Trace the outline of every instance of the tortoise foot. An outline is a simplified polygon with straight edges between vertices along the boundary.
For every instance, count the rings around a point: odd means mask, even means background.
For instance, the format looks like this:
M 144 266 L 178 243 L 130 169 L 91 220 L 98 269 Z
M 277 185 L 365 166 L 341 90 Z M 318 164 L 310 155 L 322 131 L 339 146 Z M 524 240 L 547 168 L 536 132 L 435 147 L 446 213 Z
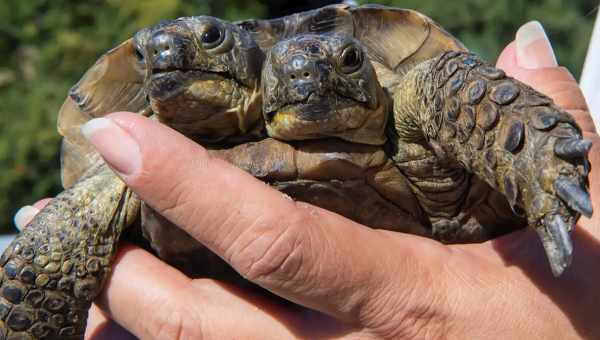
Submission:
M 541 238 L 554 275 L 559 276 L 571 262 L 572 252 L 570 233 L 580 215 L 591 216 L 592 206 L 587 187 L 589 165 L 587 154 L 591 147 L 591 142 L 582 138 L 582 132 L 571 115 L 555 105 L 551 99 L 480 60 L 477 56 L 464 52 L 448 52 L 417 67 L 405 77 L 405 82 L 395 97 L 396 130 L 402 131 L 413 126 L 419 126 L 430 148 L 440 163 L 452 167 L 462 168 L 478 177 L 503 194 L 516 214 L 527 217 L 528 224 L 536 229 Z M 400 136 L 412 136 L 404 131 Z
M 99 282 L 86 277 L 78 278 L 65 272 L 78 270 L 69 266 L 70 262 L 64 258 L 62 253 L 55 251 L 50 251 L 51 246 L 41 246 L 29 235 L 21 234 L 12 243 L 4 253 L 1 258 L 0 311 L 0 339 L 83 339 L 88 311 L 91 302 L 89 298 L 79 299 L 83 295 L 88 295 L 99 286 Z

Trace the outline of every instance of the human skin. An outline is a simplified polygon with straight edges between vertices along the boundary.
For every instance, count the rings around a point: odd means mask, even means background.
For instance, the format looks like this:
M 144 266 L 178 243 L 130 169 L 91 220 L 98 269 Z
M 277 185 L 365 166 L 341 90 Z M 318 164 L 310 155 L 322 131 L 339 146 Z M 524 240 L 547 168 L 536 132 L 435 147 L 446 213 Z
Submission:
M 109 164 L 144 201 L 223 258 L 245 277 L 285 299 L 295 302 L 295 306 L 212 280 L 190 279 L 142 249 L 129 245 L 120 248 L 111 278 L 92 311 L 86 339 L 139 337 L 144 339 L 323 338 L 396 338 L 502 339 L 519 337 L 549 339 L 600 338 L 600 290 L 596 288 L 600 278 L 600 214 L 580 219 L 572 235 L 575 248 L 572 264 L 559 279 L 552 276 L 540 242 L 533 230 L 522 230 L 485 243 L 447 246 L 433 240 L 365 227 L 323 209 L 290 200 L 261 182 L 223 161 L 209 157 L 206 150 L 165 126 L 131 113 L 115 113 L 84 128 L 84 132 Z M 553 98 L 557 104 L 573 114 L 584 131 L 584 137 L 592 140 L 590 188 L 596 211 L 600 208 L 596 197 L 600 197 L 600 143 L 577 83 L 567 70 L 554 64 L 538 35 L 530 33 L 524 37 L 517 34 L 517 41 L 529 40 L 527 44 L 511 43 L 500 56 L 497 65 L 511 75 Z M 113 140 L 127 140 L 134 146 L 125 150 L 112 147 Z

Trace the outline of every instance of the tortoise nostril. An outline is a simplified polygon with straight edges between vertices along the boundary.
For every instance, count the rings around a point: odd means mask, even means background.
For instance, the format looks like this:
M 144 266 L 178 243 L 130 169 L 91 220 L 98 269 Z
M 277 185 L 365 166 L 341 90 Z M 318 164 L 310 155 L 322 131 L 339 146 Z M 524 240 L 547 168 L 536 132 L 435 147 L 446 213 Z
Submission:
M 175 45 L 182 40 L 176 36 L 176 35 L 162 31 L 154 34 L 148 43 L 148 45 L 151 51 L 153 56 L 155 57 L 159 56 L 165 52 L 170 53 L 171 47 L 177 46 Z
M 295 80 L 293 79 L 297 79 L 296 78 L 295 74 L 291 74 L 290 77 L 290 79 Z
M 303 73 L 303 75 L 305 78 L 309 78 L 310 77 L 310 73 L 306 71 Z

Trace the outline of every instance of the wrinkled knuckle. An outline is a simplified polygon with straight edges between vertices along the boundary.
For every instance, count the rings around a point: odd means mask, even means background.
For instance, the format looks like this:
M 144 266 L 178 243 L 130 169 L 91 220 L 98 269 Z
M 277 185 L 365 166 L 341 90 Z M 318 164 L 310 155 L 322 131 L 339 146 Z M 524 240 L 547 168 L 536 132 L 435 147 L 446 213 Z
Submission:
M 152 339 L 171 340 L 181 340 L 183 332 L 183 316 L 176 310 L 170 310 L 166 313 L 161 313 L 161 318 L 157 319 L 153 318 L 150 320 L 142 320 L 145 329 L 145 333 Z M 163 311 L 169 309 L 163 306 Z
M 177 221 L 181 225 L 187 225 L 189 221 L 194 221 L 196 215 L 197 215 L 195 206 L 193 196 L 189 189 L 193 187 L 193 183 L 184 179 L 179 179 L 169 184 L 161 195 L 156 198 L 157 202 L 156 207 L 162 215 L 173 221 Z
M 185 308 L 173 308 L 167 312 L 162 314 L 163 315 L 162 319 L 149 323 L 148 334 L 151 334 L 152 339 L 169 340 L 197 339 L 201 340 L 210 338 L 210 337 L 205 330 L 204 323 L 200 316 L 196 313 Z
M 281 221 L 272 221 L 273 227 L 263 234 L 258 237 L 240 252 L 237 257 L 241 260 L 241 273 L 247 279 L 256 283 L 273 283 L 290 282 L 295 281 L 304 269 L 305 261 L 305 249 L 306 243 L 301 230 L 305 220 L 303 216 L 294 216 Z M 301 213 L 293 215 L 303 215 Z
M 148 166 L 145 161 L 142 167 L 139 172 L 132 176 L 129 176 L 127 181 L 129 185 L 133 187 L 138 188 L 152 187 L 155 183 L 156 177 L 150 166 Z
M 180 176 L 174 176 L 165 181 L 164 190 L 161 190 L 160 194 L 157 198 L 158 202 L 157 206 L 160 207 L 160 212 L 169 218 L 173 221 L 177 221 L 180 226 L 192 226 L 203 217 L 204 206 L 198 206 L 196 196 L 198 193 L 198 187 L 202 184 L 197 182 L 197 178 L 184 171 Z M 193 157 L 185 167 L 192 170 L 197 174 L 201 172 L 211 173 L 210 166 L 214 161 L 205 150 L 200 150 L 201 155 L 198 157 Z
M 396 287 L 392 284 L 386 289 L 379 289 L 380 293 L 375 293 L 364 313 L 363 318 L 371 331 L 377 338 L 394 339 L 444 339 L 450 325 L 451 315 L 446 296 L 448 292 L 440 282 L 436 282 L 433 273 L 418 275 L 421 279 L 411 287 Z M 429 287 L 426 293 L 422 287 Z M 397 293 L 402 290 L 402 294 Z
M 371 325 L 367 328 L 374 338 L 383 339 L 438 339 L 443 338 L 444 333 L 437 320 L 430 313 L 426 307 L 421 309 L 417 308 L 406 311 L 402 311 L 401 318 L 396 315 L 390 315 L 395 311 L 392 309 L 388 310 L 384 313 L 379 314 L 375 317 L 380 319 L 376 325 Z
M 401 335 L 401 338 L 410 339 L 444 339 L 448 333 L 448 318 L 437 310 L 438 309 L 430 304 L 428 305 L 423 305 L 408 312 L 406 318 L 400 323 L 398 325 L 395 332 L 390 332 L 391 336 L 388 338 L 397 338 L 396 334 Z

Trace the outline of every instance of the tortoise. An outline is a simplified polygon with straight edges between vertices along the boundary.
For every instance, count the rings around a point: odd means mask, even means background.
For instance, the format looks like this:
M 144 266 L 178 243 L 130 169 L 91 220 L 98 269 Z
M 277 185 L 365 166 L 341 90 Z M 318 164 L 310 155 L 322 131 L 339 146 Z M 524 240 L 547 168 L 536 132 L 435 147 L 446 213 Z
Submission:
M 172 252 L 162 233 L 169 225 L 136 198 L 89 147 L 78 133 L 80 123 L 110 111 L 126 110 L 149 114 L 213 149 L 214 154 L 228 160 L 295 197 L 340 212 L 366 224 L 441 238 L 451 242 L 479 241 L 507 231 L 499 228 L 462 229 L 444 210 L 445 205 L 426 204 L 426 188 L 415 184 L 425 170 L 461 182 L 443 181 L 435 189 L 449 188 L 457 198 L 487 202 L 510 222 L 520 221 L 518 209 L 523 206 L 528 217 L 531 210 L 515 185 L 528 184 L 532 177 L 509 184 L 492 182 L 488 187 L 484 181 L 502 175 L 497 169 L 507 169 L 507 159 L 522 168 L 534 161 L 522 150 L 539 150 L 523 134 L 533 134 L 544 148 L 542 164 L 567 169 L 572 181 L 558 181 L 557 195 L 565 198 L 569 208 L 551 192 L 546 195 L 564 219 L 554 218 L 545 225 L 529 222 L 538 226 L 555 273 L 560 273 L 570 259 L 568 231 L 580 212 L 591 214 L 588 195 L 578 182 L 585 182 L 587 142 L 582 141 L 576 124 L 546 98 L 466 53 L 462 45 L 427 18 L 413 11 L 388 8 L 334 6 L 270 21 L 241 22 L 237 27 L 215 18 L 197 17 L 165 22 L 143 31 L 102 57 L 72 90 L 59 114 L 59 130 L 64 137 L 62 155 L 63 183 L 67 189 L 53 200 L 9 247 L 0 262 L 3 267 L 0 306 L 4 336 L 43 338 L 82 338 L 87 310 L 105 280 L 121 232 L 141 217 L 143 230 L 159 255 L 167 258 L 202 246 Z M 288 99 L 272 91 L 279 88 L 267 74 L 275 69 L 268 61 L 262 77 L 264 101 L 258 88 L 258 74 L 265 53 L 276 41 L 307 32 L 322 34 L 326 46 L 331 32 L 355 36 L 356 57 L 373 68 L 361 80 L 381 97 L 377 127 L 356 140 L 335 138 L 323 130 L 308 138 L 281 133 L 280 108 L 275 105 Z M 477 103 L 468 103 L 453 112 L 457 119 L 447 120 L 457 98 L 470 95 L 474 76 L 481 76 L 485 87 L 479 106 L 500 92 L 503 98 L 518 95 L 503 103 L 492 102 L 483 112 L 486 117 L 496 116 L 485 131 L 482 150 L 470 144 L 480 119 L 460 124 Z M 371 204 L 388 214 L 363 215 L 350 206 L 361 207 L 355 196 L 367 193 Z M 495 169 L 487 169 L 478 157 L 484 150 L 498 158 Z M 402 111 L 407 99 L 423 107 L 422 116 Z M 282 167 L 274 158 L 289 160 L 293 157 L 303 167 Z M 464 76 L 455 93 L 445 91 L 459 73 Z M 389 33 L 404 43 L 376 40 L 381 33 Z M 418 119 L 427 128 L 424 132 L 406 129 L 416 122 L 409 119 Z M 501 133 L 506 121 L 520 121 L 522 126 Z M 409 216 L 405 226 L 396 226 L 397 216 Z M 528 119 L 521 113 L 536 108 L 540 108 Z M 435 64 L 429 79 L 421 72 Z M 183 234 L 175 244 L 188 242 Z M 441 139 L 454 148 L 439 146 Z M 425 168 L 413 167 L 424 159 Z M 449 125 L 458 126 L 452 135 Z M 516 112 L 502 110 L 502 104 Z M 265 133 L 277 138 L 290 142 L 265 137 Z M 230 43 L 231 49 L 219 49 Z M 210 256 L 204 250 L 199 257 Z M 440 210 L 441 217 L 431 213 Z M 490 211 L 479 214 L 489 217 Z
M 258 45 L 267 50 L 282 40 L 307 33 L 325 35 L 340 34 L 355 38 L 362 46 L 358 49 L 372 65 L 381 85 L 392 99 L 392 112 L 388 126 L 386 152 L 409 181 L 409 185 L 426 216 L 433 237 L 446 242 L 478 242 L 528 224 L 539 233 L 554 276 L 559 276 L 571 262 L 572 246 L 569 234 L 580 214 L 592 216 L 592 204 L 587 190 L 589 167 L 587 156 L 592 142 L 582 138 L 581 130 L 572 117 L 555 105 L 550 99 L 524 84 L 506 76 L 504 72 L 485 63 L 429 18 L 415 11 L 376 5 L 355 6 L 340 4 L 269 20 L 248 20 L 237 23 L 253 34 Z M 276 72 L 271 58 L 263 68 L 263 112 L 269 134 L 283 140 L 302 140 L 327 137 L 339 129 L 340 119 L 326 134 L 322 122 L 308 114 L 279 112 L 281 104 L 306 101 L 315 94 L 290 90 L 300 85 L 276 85 L 288 81 L 285 73 Z M 315 125 L 320 134 L 305 134 L 310 124 Z M 312 108 L 327 104 L 327 98 L 316 101 Z M 310 52 L 312 45 L 308 44 L 303 52 Z
M 521 215 L 540 235 L 554 274 L 559 276 L 570 263 L 572 248 L 569 233 L 579 213 L 592 215 L 591 203 L 584 186 L 587 172 L 586 156 L 591 143 L 581 138 L 581 132 L 572 118 L 541 94 L 485 63 L 472 53 L 451 51 L 416 65 L 404 75 L 396 86 L 389 88 L 389 97 L 383 96 L 365 48 L 357 41 L 346 35 L 320 35 L 300 34 L 277 43 L 267 55 L 262 74 L 263 112 L 268 135 L 282 140 L 295 141 L 317 140 L 334 136 L 353 143 L 382 145 L 400 170 L 426 218 L 432 237 L 448 242 L 464 242 L 488 239 L 496 233 L 506 232 L 508 224 L 519 224 Z M 376 118 L 387 111 L 391 120 L 386 132 Z M 418 221 L 424 220 L 413 211 Z M 403 205 L 410 196 L 404 195 Z

